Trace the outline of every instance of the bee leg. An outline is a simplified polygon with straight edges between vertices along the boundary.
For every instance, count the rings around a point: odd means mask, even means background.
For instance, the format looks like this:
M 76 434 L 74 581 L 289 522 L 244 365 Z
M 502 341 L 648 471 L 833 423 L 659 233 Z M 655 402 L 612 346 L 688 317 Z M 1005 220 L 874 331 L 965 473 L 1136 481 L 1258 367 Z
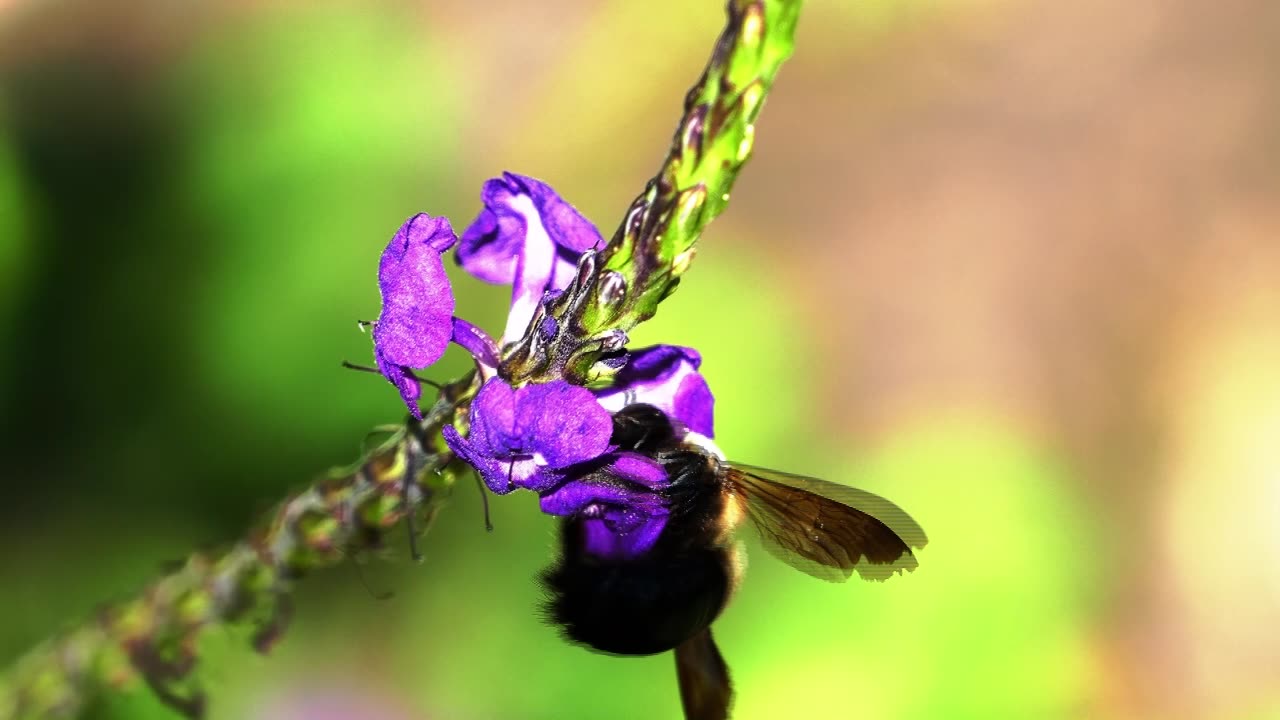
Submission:
M 682 703 L 686 720 L 724 720 L 728 719 L 732 698 L 732 687 L 727 666 L 712 637 L 709 626 L 675 648 L 676 668 Z

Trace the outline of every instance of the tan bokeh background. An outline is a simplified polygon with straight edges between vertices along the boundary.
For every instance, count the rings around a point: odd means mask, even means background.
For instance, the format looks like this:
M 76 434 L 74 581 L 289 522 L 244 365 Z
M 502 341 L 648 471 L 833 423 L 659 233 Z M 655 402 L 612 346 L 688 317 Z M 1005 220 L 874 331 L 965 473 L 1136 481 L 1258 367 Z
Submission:
M 741 689 L 737 717 L 1265 718 L 1280 715 L 1280 97 L 1280 6 L 1258 0 L 1132 2 L 811 0 L 801 20 L 797 47 L 759 123 L 755 156 L 680 291 L 638 338 L 698 345 L 717 396 L 719 439 L 735 458 L 864 484 L 903 503 L 932 535 L 916 575 L 880 586 L 818 587 L 755 553 L 751 579 L 718 628 Z M 13 442 L 0 625 L 7 658 L 101 600 L 138 586 L 162 560 L 235 534 L 264 504 L 328 464 L 349 460 L 364 428 L 397 418 L 395 397 L 378 383 L 332 371 L 337 359 L 369 352 L 348 321 L 377 312 L 371 271 L 380 246 L 402 218 L 420 209 L 468 222 L 482 181 L 505 168 L 545 178 L 608 232 L 660 158 L 680 104 L 722 20 L 718 2 L 589 0 L 533 3 L 0 2 L 0 259 L 6 435 Z M 276 659 L 248 661 L 233 639 L 208 662 L 218 716 L 299 717 L 320 686 L 387 717 L 665 717 L 676 709 L 667 661 L 603 659 L 560 644 L 532 613 L 531 575 L 545 559 L 550 531 L 526 501 L 500 499 L 495 536 L 478 533 L 478 500 L 463 492 L 427 541 L 438 551 L 424 569 L 395 558 L 368 571 L 400 594 L 385 606 L 370 601 L 351 575 L 310 580 L 301 588 L 302 615 Z M 499 326 L 504 294 L 457 277 L 460 309 L 479 323 Z M 103 712 L 164 717 L 144 696 Z

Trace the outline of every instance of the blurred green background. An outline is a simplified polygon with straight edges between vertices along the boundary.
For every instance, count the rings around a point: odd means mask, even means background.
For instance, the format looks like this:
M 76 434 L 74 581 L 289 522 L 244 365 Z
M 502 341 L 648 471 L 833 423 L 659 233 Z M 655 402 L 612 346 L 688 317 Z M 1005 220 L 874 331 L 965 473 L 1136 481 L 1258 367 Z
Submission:
M 1265 0 L 1063 3 L 1052 0 L 811 0 L 799 24 L 798 47 L 760 121 L 755 156 L 679 291 L 634 340 L 696 345 L 718 401 L 718 438 L 731 458 L 852 483 L 894 498 L 930 532 L 918 573 L 883 584 L 822 585 L 754 551 L 747 583 L 715 628 L 738 685 L 737 718 L 1280 718 L 1280 82 L 1280 9 Z M 88 0 L 0 0 L 0 388 L 5 502 L 0 503 L 0 659 L 7 661 L 102 602 L 134 592 L 168 562 L 235 537 L 284 493 L 356 455 L 365 431 L 403 415 L 394 390 L 377 378 L 340 370 L 340 359 L 369 360 L 369 340 L 354 324 L 377 314 L 376 257 L 399 223 L 418 210 L 449 216 L 460 229 L 476 214 L 481 181 L 507 169 L 544 178 L 609 233 L 662 156 L 685 90 L 697 76 L 722 21 L 719 0 L 546 0 L 537 3 Z M 211 632 L 202 674 L 216 719 L 675 718 L 679 709 L 670 657 L 618 660 L 565 645 L 536 616 L 535 574 L 549 560 L 552 528 L 529 496 L 496 499 L 493 534 L 483 532 L 478 495 L 464 484 L 426 539 L 427 563 L 415 567 L 401 543 L 361 569 L 365 582 L 396 597 L 375 601 L 352 563 L 302 582 L 294 626 L 268 659 L 250 653 L 243 631 Z M 453 272 L 462 315 L 500 330 L 507 294 Z M 98 717 L 167 718 L 169 713 L 143 689 L 94 708 Z M 427 374 L 450 379 L 464 368 L 460 352 Z

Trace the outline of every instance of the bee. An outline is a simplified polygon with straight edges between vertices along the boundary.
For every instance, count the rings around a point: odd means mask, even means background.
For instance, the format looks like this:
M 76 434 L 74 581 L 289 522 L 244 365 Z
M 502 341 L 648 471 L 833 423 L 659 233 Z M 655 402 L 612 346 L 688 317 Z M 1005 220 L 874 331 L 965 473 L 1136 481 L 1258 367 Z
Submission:
M 728 669 L 709 630 L 740 584 L 744 566 L 735 531 L 748 521 L 756 528 L 765 548 L 791 566 L 824 581 L 843 582 L 856 573 L 865 579 L 882 580 L 918 566 L 911 548 L 921 549 L 928 541 L 923 531 L 901 508 L 874 494 L 818 479 L 725 462 L 700 442 L 678 439 L 676 428 L 662 411 L 650 405 L 631 405 L 615 414 L 612 445 L 643 454 L 660 463 L 669 481 L 660 490 L 669 513 L 657 541 L 637 557 L 602 557 L 587 550 L 587 523 L 600 512 L 594 507 L 559 521 L 559 557 L 540 579 L 548 595 L 544 614 L 570 641 L 604 653 L 627 656 L 648 655 L 674 650 L 683 707 L 688 720 L 721 720 L 727 717 L 733 694 Z M 615 478 L 600 477 L 599 482 L 621 482 Z

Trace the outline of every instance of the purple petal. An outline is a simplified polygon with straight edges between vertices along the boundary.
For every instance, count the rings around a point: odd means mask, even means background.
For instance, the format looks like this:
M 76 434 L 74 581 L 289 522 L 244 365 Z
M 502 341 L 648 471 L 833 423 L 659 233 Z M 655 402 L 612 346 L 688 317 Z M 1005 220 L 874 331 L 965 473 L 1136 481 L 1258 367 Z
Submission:
M 507 207 L 511 194 L 501 179 L 492 179 L 484 184 L 481 196 L 485 206 L 471 224 L 464 230 L 456 256 L 457 262 L 469 273 L 483 281 L 496 284 L 511 284 L 514 280 L 517 261 L 521 253 L 524 242 L 525 222 L 523 216 Z
M 408 368 L 388 362 L 375 346 L 375 361 L 379 370 L 398 390 L 403 400 L 410 410 L 414 417 L 420 420 L 422 416 L 418 401 L 421 395 L 421 388 L 417 380 L 410 376 Z
M 487 488 L 496 494 L 507 494 L 517 489 L 525 489 L 541 493 L 552 489 L 564 482 L 562 476 L 537 464 L 535 460 L 529 457 L 500 459 L 481 451 L 477 446 L 461 436 L 453 426 L 447 426 L 441 430 L 447 445 L 457 456 L 475 468 Z
M 644 403 L 654 405 L 691 431 L 710 437 L 714 436 L 713 416 L 714 398 L 704 378 L 698 371 L 701 361 L 700 355 L 691 348 L 668 345 L 659 345 L 632 351 L 627 363 L 614 377 L 612 386 L 596 392 L 600 404 L 614 413 L 631 404 Z
M 525 245 L 530 242 L 529 225 L 537 225 L 536 230 L 573 261 L 585 250 L 602 247 L 604 241 L 596 227 L 545 183 L 537 179 L 507 172 L 500 178 L 486 180 L 480 196 L 485 207 L 463 233 L 457 255 L 459 263 L 470 273 L 487 282 L 506 284 L 515 282 L 518 257 L 525 252 Z M 527 206 L 520 198 L 528 199 Z
M 578 258 L 584 250 L 603 247 L 603 239 L 595 227 L 545 183 L 530 177 L 506 173 L 502 177 L 489 180 L 484 184 L 481 195 L 484 208 L 463 234 L 456 258 L 466 271 L 487 282 L 513 284 L 512 309 L 502 343 L 521 337 L 545 291 L 562 290 L 573 276 Z
M 515 462 L 515 484 L 522 489 L 529 490 L 541 494 L 552 490 L 564 483 L 565 475 L 556 469 L 546 467 L 535 460 L 530 460 Z
M 671 414 L 680 421 L 690 430 L 709 438 L 714 438 L 714 398 L 707 383 L 700 373 L 690 373 L 682 379 L 676 392 Z
M 504 457 L 516 452 L 523 452 L 515 430 L 516 390 L 499 378 L 495 377 L 488 380 L 473 399 L 470 408 L 470 441 L 476 446 L 478 451 L 492 457 Z
M 509 182 L 521 185 L 531 197 L 546 230 L 558 247 L 577 255 L 589 249 L 597 249 L 603 246 L 603 239 L 597 228 L 571 205 L 565 201 L 547 184 L 534 178 L 504 172 L 504 178 Z
M 549 468 L 558 469 L 597 458 L 607 451 L 612 430 L 612 415 L 598 403 L 594 395 L 587 389 L 559 380 L 550 383 L 526 386 L 517 391 L 515 422 L 524 450 L 541 456 Z
M 383 307 L 373 331 L 375 354 L 379 367 L 391 382 L 395 384 L 415 415 L 421 417 L 415 402 L 419 392 L 408 387 L 418 385 L 407 373 L 407 368 L 422 368 L 431 365 L 443 355 L 452 334 L 453 295 L 440 255 L 457 241 L 447 219 L 418 214 L 405 222 L 393 237 L 381 256 L 378 279 Z
M 454 300 L 441 258 L 441 247 L 450 248 L 455 237 L 447 219 L 420 214 L 405 222 L 392 239 L 382 255 L 379 267 L 379 285 L 382 298 L 382 310 L 374 331 L 375 344 L 387 362 L 414 368 L 428 367 L 442 356 L 451 336 Z
M 465 438 L 451 425 L 446 425 L 441 431 L 447 446 L 458 457 L 474 467 L 489 491 L 500 495 L 509 493 L 516 489 L 510 480 L 508 471 L 509 463 L 505 465 L 477 448 L 475 444 Z
M 495 342 L 481 329 L 462 319 L 453 317 L 453 325 L 452 340 L 473 356 L 477 363 L 491 371 L 495 370 L 499 362 L 499 351 Z
M 644 488 L 615 480 L 607 476 L 595 474 L 586 479 L 574 480 L 540 498 L 540 508 L 544 513 L 560 516 L 587 515 L 604 517 L 606 511 L 624 508 L 634 508 L 646 515 L 666 513 L 665 506 L 660 496 Z
M 474 467 L 487 488 L 496 494 L 507 494 L 517 489 L 525 489 L 542 492 L 552 489 L 564 480 L 561 476 L 538 465 L 532 457 L 512 458 L 499 458 L 490 454 L 469 439 L 461 436 L 452 425 L 442 428 L 442 434 L 448 447 L 461 459 Z
M 612 430 L 612 420 L 609 412 L 599 405 L 590 391 L 563 381 L 514 389 L 499 377 L 487 381 L 471 401 L 469 438 L 462 438 L 454 429 L 446 428 L 446 441 L 455 454 L 475 467 L 488 487 L 499 494 L 518 487 L 543 493 L 554 488 L 565 479 L 558 471 L 571 465 L 596 459 L 607 451 Z M 640 479 L 653 478 L 654 470 L 644 466 L 642 461 L 631 461 L 630 471 Z
M 611 559 L 636 557 L 650 550 L 667 524 L 668 511 L 660 495 L 636 486 L 606 479 L 572 481 L 541 498 L 540 507 L 544 513 L 561 516 L 575 516 L 582 519 L 584 550 L 599 557 Z
M 657 489 L 666 485 L 668 481 L 667 473 L 661 464 L 654 460 L 638 453 L 628 452 L 623 452 L 617 454 L 605 469 L 609 473 L 625 481 L 653 489 Z
M 634 523 L 628 530 L 620 531 L 618 522 L 609 518 L 589 519 L 583 523 L 583 548 L 587 553 L 606 560 L 622 560 L 640 557 L 649 552 L 659 539 L 667 523 L 667 516 L 663 514 L 654 516 L 637 515 L 638 523 Z

